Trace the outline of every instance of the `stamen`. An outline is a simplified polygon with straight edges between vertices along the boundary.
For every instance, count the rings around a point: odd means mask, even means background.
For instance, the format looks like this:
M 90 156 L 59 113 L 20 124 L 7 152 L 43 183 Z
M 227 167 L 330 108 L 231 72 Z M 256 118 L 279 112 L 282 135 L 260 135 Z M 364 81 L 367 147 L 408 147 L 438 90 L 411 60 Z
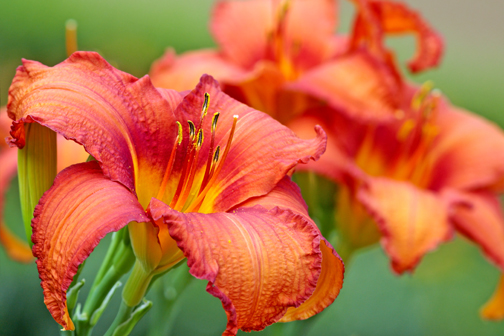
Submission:
M 198 138 L 197 142 L 196 147 L 193 151 L 193 155 L 190 162 L 188 166 L 190 167 L 188 178 L 184 178 L 185 181 L 183 189 L 181 191 L 181 197 L 177 201 L 173 208 L 176 210 L 183 210 L 184 205 L 185 205 L 190 194 L 190 192 L 194 183 L 194 179 L 196 171 L 199 155 L 203 140 L 203 132 L 201 128 L 198 132 Z
M 216 163 L 218 161 L 219 157 L 220 150 L 220 146 L 217 146 L 213 159 L 213 163 Z
M 188 120 L 189 128 L 189 134 L 191 141 L 194 141 L 196 132 L 195 129 L 196 129 L 194 123 L 190 120 Z
M 177 137 L 178 141 L 178 145 L 180 145 L 183 139 L 183 131 L 182 126 L 180 122 L 176 121 L 176 122 L 178 126 L 178 135 Z
M 206 116 L 209 106 L 210 95 L 206 92 L 205 91 L 204 98 L 204 102 L 202 108 L 201 118 L 203 119 Z
M 432 90 L 435 84 L 431 81 L 426 81 L 426 82 L 422 84 L 421 88 L 416 92 L 413 98 L 411 103 L 411 107 L 415 110 L 418 110 L 421 106 L 425 99 L 429 94 Z
M 199 194 L 195 201 L 188 207 L 187 212 L 191 212 L 200 207 L 203 202 L 210 187 L 214 183 L 223 167 L 228 153 L 231 147 L 232 140 L 236 129 L 237 121 L 239 116 L 234 114 L 233 119 L 233 123 L 223 156 L 218 165 L 207 184 L 203 190 Z
M 193 155 L 196 149 L 194 139 L 195 141 L 195 130 L 194 125 L 192 121 L 188 120 L 189 128 L 189 133 L 190 141 L 186 149 L 185 157 L 187 160 L 183 166 L 178 185 L 175 193 L 171 202 L 170 203 L 170 207 L 174 208 L 183 190 L 186 180 L 187 175 L 189 174 L 191 169 L 194 155 Z
M 203 190 L 210 177 L 210 170 L 212 163 L 212 158 L 213 150 L 215 139 L 215 132 L 217 124 L 218 118 L 220 114 L 219 112 L 216 112 L 213 117 L 212 120 L 212 124 L 211 128 L 212 132 L 211 143 L 210 143 L 208 159 L 207 160 L 205 172 L 200 191 Z
M 215 151 L 211 166 L 210 172 L 209 173 L 209 177 L 212 177 L 214 173 L 216 165 L 219 159 L 220 150 L 220 146 L 217 146 L 216 151 Z M 206 185 L 205 186 L 206 188 Z
M 180 145 L 182 141 L 182 126 L 180 122 L 176 121 L 178 128 L 178 134 L 176 139 L 175 140 L 172 150 L 162 182 L 158 194 L 156 198 L 160 200 L 163 196 L 165 192 L 167 184 L 168 181 L 172 170 L 175 157 L 177 150 L 178 145 Z
M 203 132 L 201 128 L 198 132 L 197 140 L 196 145 L 198 149 L 202 146 L 203 140 Z
M 215 132 L 217 124 L 218 119 L 220 114 L 221 113 L 218 112 L 214 113 L 214 115 L 212 119 L 212 126 L 211 131 L 214 132 Z

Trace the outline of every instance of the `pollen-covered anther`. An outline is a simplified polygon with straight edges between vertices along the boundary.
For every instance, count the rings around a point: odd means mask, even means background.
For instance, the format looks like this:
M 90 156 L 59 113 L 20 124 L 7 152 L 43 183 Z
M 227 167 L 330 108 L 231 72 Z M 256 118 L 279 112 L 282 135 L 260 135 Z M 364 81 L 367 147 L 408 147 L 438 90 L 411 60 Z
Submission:
M 210 102 L 210 97 L 209 93 L 205 92 L 204 97 L 204 102 L 202 108 L 201 118 L 203 119 L 206 115 L 207 114 Z
M 212 119 L 212 129 L 211 127 L 212 133 L 215 132 L 217 124 L 218 119 L 220 114 L 221 113 L 217 112 L 215 113 L 214 114 L 214 115 Z
M 191 141 L 194 141 L 196 133 L 196 128 L 194 124 L 191 120 L 188 120 L 189 130 L 189 136 Z
M 177 141 L 178 145 L 180 145 L 183 139 L 183 129 L 181 123 L 178 121 L 176 121 L 176 123 L 178 127 L 178 132 Z
M 213 162 L 216 163 L 218 161 L 220 152 L 220 146 L 217 146 L 217 147 L 214 154 L 213 158 Z
M 203 141 L 204 138 L 203 131 L 201 128 L 198 132 L 196 143 L 196 146 L 198 149 L 201 148 Z

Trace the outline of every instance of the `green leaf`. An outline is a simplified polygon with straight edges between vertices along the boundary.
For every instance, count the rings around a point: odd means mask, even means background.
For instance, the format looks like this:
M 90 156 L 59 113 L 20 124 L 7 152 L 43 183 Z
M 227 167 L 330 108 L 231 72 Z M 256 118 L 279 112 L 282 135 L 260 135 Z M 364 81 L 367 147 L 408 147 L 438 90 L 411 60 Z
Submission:
M 102 302 L 102 303 L 99 308 L 95 310 L 91 317 L 89 324 L 93 327 L 98 321 L 101 316 L 101 315 L 106 308 L 108 304 L 116 289 L 122 285 L 123 284 L 119 281 L 115 283 L 115 284 L 108 293 Z
M 131 313 L 130 318 L 116 328 L 112 336 L 126 336 L 130 334 L 134 327 L 143 316 L 149 311 L 152 306 L 152 302 L 143 299 L 143 302 Z
M 85 283 L 85 279 L 81 279 L 83 280 L 79 281 L 72 286 L 70 288 L 67 292 L 67 306 L 69 311 L 71 311 L 75 306 L 77 302 L 78 296 L 81 288 L 82 288 Z

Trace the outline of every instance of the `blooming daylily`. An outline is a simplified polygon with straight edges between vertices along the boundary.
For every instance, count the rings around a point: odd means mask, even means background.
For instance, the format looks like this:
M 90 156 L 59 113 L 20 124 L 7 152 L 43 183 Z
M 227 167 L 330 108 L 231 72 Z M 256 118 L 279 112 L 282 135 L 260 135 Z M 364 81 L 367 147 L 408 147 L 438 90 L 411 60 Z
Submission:
M 338 134 L 338 137 L 329 137 L 326 155 L 318 162 L 307 167 L 337 182 L 340 186 L 337 202 L 337 224 L 347 248 L 352 250 L 372 244 L 381 239 L 382 246 L 391 259 L 392 267 L 396 273 L 413 270 L 424 254 L 451 238 L 454 229 L 480 245 L 485 255 L 504 273 L 504 224 L 497 193 L 502 191 L 504 176 L 504 134 L 496 125 L 468 112 L 450 105 L 445 98 L 435 92 L 431 93 L 426 85 L 421 88 L 410 87 L 410 94 L 403 97 L 410 102 L 410 109 L 403 111 L 397 111 L 395 122 L 383 123 L 358 122 L 327 108 L 314 109 L 288 126 L 302 137 L 310 136 L 309 126 L 320 123 L 331 134 Z M 503 311 L 502 290 L 495 295 L 494 304 L 482 312 L 484 316 L 496 318 L 497 310 Z
M 200 73 L 209 73 L 218 79 L 226 93 L 251 106 L 267 113 L 283 123 L 287 123 L 308 108 L 323 102 L 352 116 L 364 119 L 391 119 L 402 101 L 400 97 L 405 89 L 403 80 L 395 66 L 392 53 L 385 48 L 383 41 L 385 34 L 415 33 L 417 37 L 418 53 L 408 65 L 414 73 L 437 65 L 442 51 L 442 40 L 423 20 L 420 15 L 398 2 L 356 0 L 357 14 L 352 34 L 348 37 L 334 34 L 336 23 L 336 2 L 332 0 L 295 0 L 289 1 L 251 0 L 247 1 L 221 1 L 215 6 L 210 25 L 211 31 L 220 48 L 216 50 L 191 51 L 178 56 L 171 49 L 159 60 L 153 64 L 150 74 L 155 86 L 187 90 L 197 83 Z
M 97 160 L 71 166 L 58 174 L 51 189 L 43 196 L 35 210 L 32 239 L 46 304 L 53 317 L 66 329 L 74 328 L 66 305 L 66 292 L 79 265 L 106 234 L 128 225 L 132 245 L 137 259 L 134 269 L 139 269 L 151 278 L 187 258 L 192 276 L 209 281 L 207 291 L 221 300 L 228 318 L 225 335 L 235 335 L 238 330 L 259 330 L 274 322 L 308 318 L 328 306 L 337 296 L 342 285 L 343 263 L 309 217 L 298 188 L 288 177 L 297 164 L 318 159 L 325 149 L 325 133 L 316 126 L 316 138 L 302 141 L 288 129 L 266 115 L 236 101 L 221 92 L 216 81 L 205 75 L 194 90 L 184 95 L 172 90 L 154 88 L 148 76 L 139 79 L 115 69 L 95 53 L 78 52 L 62 63 L 51 68 L 32 61 L 25 61 L 18 70 L 9 92 L 8 113 L 14 121 L 10 141 L 19 147 L 24 145 L 24 124 L 35 121 L 82 145 Z M 137 305 L 139 297 L 126 300 L 130 306 Z

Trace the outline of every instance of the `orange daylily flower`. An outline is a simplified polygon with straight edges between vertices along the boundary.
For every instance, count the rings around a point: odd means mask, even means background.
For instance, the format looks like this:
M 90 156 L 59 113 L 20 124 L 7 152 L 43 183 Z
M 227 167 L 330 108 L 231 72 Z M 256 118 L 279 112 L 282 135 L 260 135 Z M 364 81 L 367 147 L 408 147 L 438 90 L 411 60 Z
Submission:
M 441 39 L 416 12 L 399 3 L 388 1 L 354 1 L 357 5 L 357 15 L 351 36 L 335 35 L 337 2 L 332 0 L 296 0 L 288 1 L 252 0 L 247 1 L 221 1 L 216 5 L 210 23 L 211 31 L 219 46 L 218 50 L 191 51 L 178 56 L 171 49 L 159 60 L 152 65 L 150 75 L 155 86 L 187 90 L 197 83 L 200 73 L 207 73 L 217 77 L 224 91 L 240 101 L 269 114 L 283 123 L 287 123 L 308 108 L 323 102 L 349 115 L 363 119 L 390 120 L 403 101 L 399 98 L 405 89 L 405 83 L 395 67 L 392 54 L 385 48 L 382 40 L 386 34 L 414 33 L 417 37 L 418 53 L 408 65 L 415 73 L 435 66 L 439 61 L 443 46 Z
M 309 217 L 298 188 L 287 175 L 299 164 L 318 159 L 325 149 L 325 133 L 316 126 L 316 138 L 302 141 L 291 131 L 268 116 L 236 101 L 221 92 L 217 82 L 205 75 L 193 91 L 184 94 L 171 90 L 154 88 L 148 76 L 138 79 L 112 67 L 96 53 L 77 52 L 64 62 L 51 68 L 26 60 L 18 70 L 9 92 L 8 112 L 13 121 L 10 142 L 20 147 L 24 145 L 23 124 L 35 121 L 82 145 L 97 161 L 73 165 L 59 173 L 52 187 L 41 199 L 35 210 L 32 239 L 46 304 L 53 317 L 66 329 L 74 329 L 66 305 L 66 292 L 79 265 L 106 234 L 128 225 L 133 248 L 137 259 L 135 266 L 154 276 L 186 258 L 192 275 L 209 281 L 207 291 L 221 300 L 228 318 L 225 335 L 236 335 L 238 330 L 259 330 L 274 322 L 307 318 L 321 311 L 335 299 L 342 285 L 343 263 Z
M 504 220 L 498 199 L 498 192 L 502 192 L 504 177 L 504 133 L 496 125 L 468 112 L 450 105 L 446 99 L 437 93 L 429 93 L 425 86 L 421 88 L 410 87 L 410 94 L 403 98 L 411 103 L 407 111 L 398 111 L 395 122 L 383 123 L 358 122 L 327 108 L 314 109 L 288 126 L 302 137 L 311 136 L 310 125 L 320 124 L 331 134 L 338 134 L 338 137 L 329 137 L 326 155 L 318 162 L 305 167 L 338 182 L 340 186 L 337 202 L 337 224 L 343 238 L 352 250 L 380 241 L 391 260 L 392 267 L 396 273 L 413 270 L 424 254 L 451 238 L 455 229 L 479 245 L 485 255 L 504 273 Z M 490 311 L 485 309 L 485 316 L 492 316 Z

